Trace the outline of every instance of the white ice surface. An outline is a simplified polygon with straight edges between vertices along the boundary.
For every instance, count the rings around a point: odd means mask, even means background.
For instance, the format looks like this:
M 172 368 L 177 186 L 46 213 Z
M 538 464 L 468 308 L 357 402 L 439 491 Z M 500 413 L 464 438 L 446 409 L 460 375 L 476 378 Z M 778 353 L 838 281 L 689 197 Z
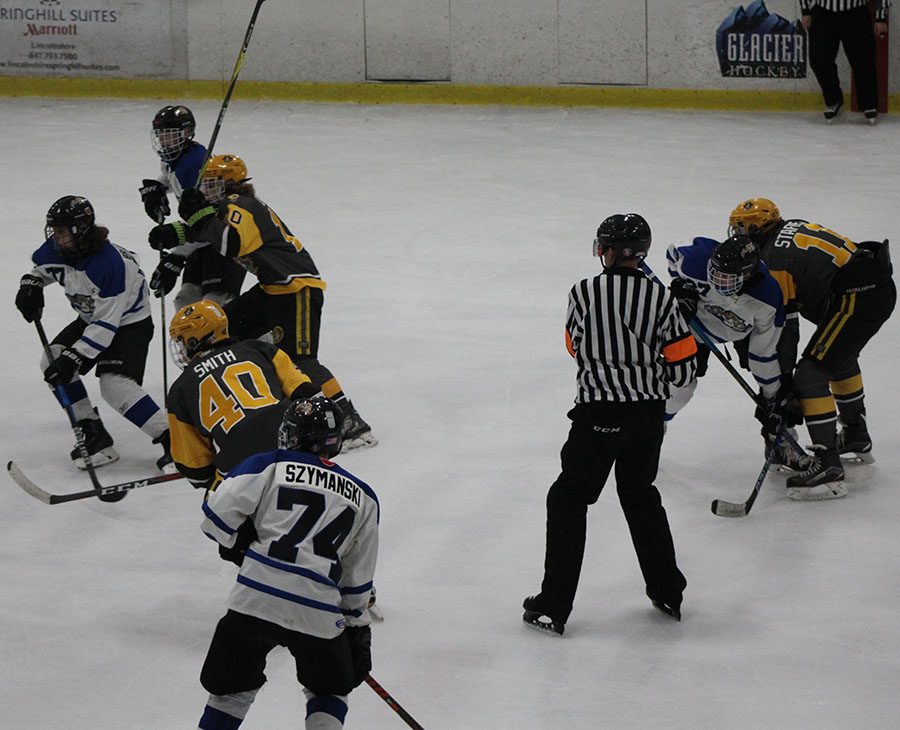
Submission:
M 521 623 L 521 599 L 539 588 L 543 555 L 545 492 L 556 475 L 576 371 L 562 344 L 566 294 L 572 283 L 600 268 L 589 252 L 596 225 L 611 212 L 639 211 L 654 228 L 651 264 L 662 269 L 666 244 L 700 235 L 723 236 L 730 208 L 748 196 L 771 196 L 787 217 L 805 217 L 859 240 L 900 237 L 897 120 L 889 116 L 870 129 L 854 118 L 826 127 L 816 115 L 235 103 L 230 107 L 216 150 L 243 156 L 259 192 L 308 247 L 328 282 L 321 353 L 382 442 L 377 448 L 338 459 L 379 491 L 383 516 L 377 585 L 385 622 L 374 627 L 374 676 L 428 730 L 611 728 L 625 730 L 900 728 L 900 462 L 897 382 L 898 318 L 889 322 L 861 357 L 878 463 L 848 470 L 849 497 L 831 502 L 797 503 L 785 499 L 783 477 L 770 476 L 750 516 L 732 521 L 710 514 L 711 499 L 745 500 L 763 462 L 751 403 L 714 360 L 693 401 L 669 429 L 658 480 L 688 584 L 680 625 L 655 612 L 648 602 L 614 489 L 608 488 L 590 513 L 587 555 L 574 611 L 561 641 L 529 631 Z M 139 490 L 117 505 L 86 501 L 49 507 L 32 499 L 4 475 L 0 503 L 0 726 L 6 730 L 103 730 L 195 728 L 207 697 L 197 677 L 234 574 L 200 530 L 199 494 L 180 481 Z M 88 479 L 69 464 L 72 430 L 38 374 L 38 338 L 12 306 L 17 284 L 42 236 L 44 212 L 57 197 L 74 193 L 88 196 L 113 239 L 141 254 L 148 274 L 155 263 L 137 187 L 158 170 L 149 142 L 149 119 L 165 101 L 6 99 L 0 103 L 0 175 L 5 259 L 0 296 L 4 303 L 0 445 L 41 485 L 59 493 L 87 489 Z M 287 652 L 271 654 L 267 683 L 245 721 L 245 728 L 302 728 L 302 702 Z M 93 376 L 86 380 L 123 458 L 98 474 L 107 483 L 154 474 L 155 453 L 146 437 L 101 402 Z M 347 728 L 395 729 L 403 722 L 365 685 L 352 694 Z M 50 288 L 44 320 L 51 335 L 73 318 L 59 288 Z M 163 388 L 159 330 L 150 352 L 146 385 L 156 398 Z M 207 141 L 218 104 L 191 104 L 200 122 L 198 140 Z

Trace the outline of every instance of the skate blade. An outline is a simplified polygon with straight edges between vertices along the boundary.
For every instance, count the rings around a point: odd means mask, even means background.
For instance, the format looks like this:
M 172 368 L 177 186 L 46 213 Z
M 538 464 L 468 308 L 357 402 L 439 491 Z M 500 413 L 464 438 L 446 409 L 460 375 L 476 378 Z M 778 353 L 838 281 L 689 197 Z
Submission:
M 109 464 L 114 463 L 119 460 L 119 455 L 111 446 L 98 452 L 90 456 L 90 464 L 95 469 L 100 468 Z M 88 470 L 83 458 L 80 457 L 74 460 L 75 466 L 80 470 Z
M 523 623 L 528 627 L 547 635 L 560 638 L 562 637 L 563 633 L 556 628 L 554 623 L 550 622 L 548 618 L 546 622 L 539 619 L 547 617 L 540 617 L 533 619 L 527 619 L 523 617 Z
M 817 501 L 845 497 L 849 492 L 842 482 L 827 482 L 813 487 L 791 487 L 787 488 L 787 498 L 797 501 Z
M 341 453 L 345 453 L 352 450 L 358 450 L 370 448 L 378 445 L 379 441 L 368 432 L 352 439 L 344 440 L 341 449 Z
M 868 465 L 875 462 L 875 457 L 869 452 L 848 452 L 850 453 L 841 454 L 841 459 L 843 463 L 862 465 Z

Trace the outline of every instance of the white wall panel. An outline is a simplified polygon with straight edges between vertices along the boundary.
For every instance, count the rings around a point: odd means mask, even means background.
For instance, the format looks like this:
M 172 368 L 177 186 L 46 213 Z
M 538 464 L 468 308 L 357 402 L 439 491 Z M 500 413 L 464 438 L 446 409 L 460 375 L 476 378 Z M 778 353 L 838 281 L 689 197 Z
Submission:
M 450 80 L 450 0 L 365 0 L 366 78 L 372 80 Z
M 558 72 L 557 43 L 557 0 L 451 0 L 451 38 L 452 80 L 457 83 L 474 84 L 517 84 L 552 85 L 557 83 Z
M 645 85 L 647 81 L 646 37 L 647 27 L 646 0 L 559 0 L 559 79 L 560 83 Z

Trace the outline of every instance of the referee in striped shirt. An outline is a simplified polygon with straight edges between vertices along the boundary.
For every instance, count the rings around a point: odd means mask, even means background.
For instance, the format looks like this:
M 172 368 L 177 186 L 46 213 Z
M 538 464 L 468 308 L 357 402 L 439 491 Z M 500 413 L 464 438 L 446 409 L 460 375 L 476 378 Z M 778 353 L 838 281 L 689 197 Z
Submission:
M 573 424 L 561 452 L 561 472 L 547 494 L 547 525 L 544 576 L 540 593 L 525 599 L 523 621 L 533 627 L 561 635 L 573 606 L 585 545 L 587 508 L 597 500 L 614 465 L 617 490 L 644 578 L 648 596 L 656 607 L 678 620 L 686 581 L 676 564 L 674 547 L 666 514 L 655 484 L 663 435 L 664 413 L 670 385 L 683 386 L 695 376 L 697 345 L 678 309 L 676 301 L 661 283 L 651 280 L 638 268 L 651 244 L 651 230 L 642 216 L 633 213 L 608 217 L 598 228 L 594 254 L 601 258 L 605 269 L 600 275 L 581 281 L 570 290 L 566 326 L 566 346 L 578 365 L 578 392 L 574 408 L 567 414 Z
M 865 118 L 870 124 L 874 124 L 878 114 L 877 70 L 875 36 L 883 37 L 887 31 L 887 18 L 891 0 L 875 0 L 875 17 L 874 32 L 867 5 L 867 0 L 799 0 L 803 27 L 809 32 L 809 64 L 821 88 L 826 108 L 824 114 L 826 120 L 832 121 L 840 112 L 844 102 L 835 60 L 841 43 L 856 79 L 858 108 L 863 110 Z

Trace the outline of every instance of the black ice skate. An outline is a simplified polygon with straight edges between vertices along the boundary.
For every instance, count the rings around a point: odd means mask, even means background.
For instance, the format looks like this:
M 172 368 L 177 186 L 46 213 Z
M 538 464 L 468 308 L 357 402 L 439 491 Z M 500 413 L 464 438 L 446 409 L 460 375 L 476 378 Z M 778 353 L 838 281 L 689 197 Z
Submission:
M 653 606 L 663 613 L 676 621 L 681 621 L 680 605 L 677 606 L 671 603 L 653 600 L 651 598 L 651 602 Z
M 530 596 L 524 599 L 523 604 L 524 611 L 523 618 L 523 622 L 528 626 L 550 634 L 562 636 L 565 628 L 565 622 L 557 620 L 548 615 L 541 604 L 539 596 Z
M 782 439 L 777 448 L 769 467 L 770 471 L 777 471 L 782 473 L 793 474 L 809 469 L 812 464 L 812 457 L 803 452 L 799 451 Z M 773 436 L 767 435 L 765 446 L 765 457 L 769 456 L 774 440 Z M 796 439 L 796 431 L 791 428 L 791 434 Z
M 832 105 L 827 106 L 823 113 L 826 122 L 830 124 L 840 113 L 842 108 L 842 100 L 837 103 Z
M 877 109 L 868 109 L 864 111 L 864 115 L 866 122 L 870 125 L 874 125 L 877 121 L 878 113 Z
M 864 415 L 856 424 L 845 424 L 838 436 L 837 446 L 839 454 L 843 460 L 853 463 L 871 464 L 875 461 L 874 457 L 871 453 L 872 449 L 872 442 L 868 432 Z
M 840 460 L 837 448 L 829 448 L 819 445 L 814 445 L 810 447 L 813 463 L 809 468 L 798 474 L 787 479 L 787 497 L 796 500 L 818 500 L 839 498 L 847 495 L 847 490 L 843 483 L 844 477 L 844 470 Z
M 369 448 L 378 444 L 378 440 L 373 437 L 371 433 L 371 428 L 362 418 L 353 406 L 348 402 L 347 414 L 344 419 L 342 427 L 343 435 L 343 444 L 341 450 L 342 453 L 352 450 L 362 448 Z
M 78 420 L 77 425 L 82 431 L 85 446 L 90 459 L 90 465 L 95 469 L 117 461 L 119 456 L 113 447 L 113 439 L 106 430 L 98 414 L 97 417 Z M 70 456 L 75 463 L 76 467 L 82 470 L 86 470 L 87 466 L 77 447 L 71 451 Z M 98 411 L 94 410 L 95 416 Z

